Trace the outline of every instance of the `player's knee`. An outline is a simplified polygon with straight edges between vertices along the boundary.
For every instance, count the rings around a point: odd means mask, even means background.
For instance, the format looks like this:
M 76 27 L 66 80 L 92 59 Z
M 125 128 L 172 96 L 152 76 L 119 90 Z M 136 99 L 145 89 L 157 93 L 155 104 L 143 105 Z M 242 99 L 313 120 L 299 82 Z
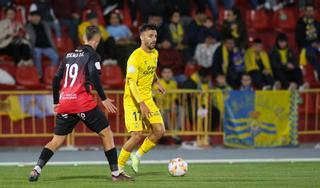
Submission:
M 165 129 L 159 129 L 154 131 L 154 135 L 158 138 L 159 138 L 163 137 L 165 133 Z
M 136 141 L 136 142 L 140 142 L 144 137 L 143 133 L 141 132 L 132 132 L 131 135 L 132 139 Z
M 57 149 L 64 143 L 65 139 L 63 138 L 58 138 L 54 137 L 47 145 L 47 147 L 54 151 Z
M 113 137 L 113 134 L 110 128 L 106 128 L 104 129 L 98 133 L 100 137 Z

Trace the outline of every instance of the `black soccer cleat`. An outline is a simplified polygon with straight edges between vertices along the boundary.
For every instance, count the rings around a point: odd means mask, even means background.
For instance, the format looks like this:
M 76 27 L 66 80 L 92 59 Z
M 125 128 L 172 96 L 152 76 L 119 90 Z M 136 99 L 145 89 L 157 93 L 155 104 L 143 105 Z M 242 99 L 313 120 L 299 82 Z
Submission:
M 134 181 L 134 178 L 128 175 L 124 172 L 122 172 L 117 176 L 112 175 L 112 181 Z
M 31 182 L 37 181 L 40 175 L 41 174 L 36 171 L 38 170 L 33 169 L 30 174 L 29 179 L 30 183 Z

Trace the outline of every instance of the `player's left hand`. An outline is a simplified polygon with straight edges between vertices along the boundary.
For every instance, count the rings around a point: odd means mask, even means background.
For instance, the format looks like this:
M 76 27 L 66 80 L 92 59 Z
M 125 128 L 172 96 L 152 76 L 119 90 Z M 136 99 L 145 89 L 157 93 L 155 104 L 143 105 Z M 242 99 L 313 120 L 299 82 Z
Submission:
M 166 89 L 159 83 L 158 84 L 158 90 L 161 94 L 165 94 L 166 93 Z
M 57 109 L 59 105 L 60 104 L 54 104 L 53 106 L 53 110 L 54 114 L 57 114 Z
M 102 101 L 103 106 L 107 109 L 107 112 L 112 113 L 116 113 L 117 109 L 115 105 L 114 107 L 114 104 L 111 104 L 115 101 L 113 99 L 107 98 L 106 100 Z

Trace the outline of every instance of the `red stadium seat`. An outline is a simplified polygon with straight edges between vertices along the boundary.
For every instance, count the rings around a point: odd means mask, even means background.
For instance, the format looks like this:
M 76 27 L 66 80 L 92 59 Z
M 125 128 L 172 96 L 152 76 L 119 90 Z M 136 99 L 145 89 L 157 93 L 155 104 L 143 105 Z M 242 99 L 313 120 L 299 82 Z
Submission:
M 17 84 L 18 84 L 24 87 L 29 88 L 41 88 L 42 86 L 40 82 L 40 79 L 37 70 L 34 66 L 20 66 L 22 67 L 17 67 L 16 74 L 16 78 Z
M 48 66 L 45 68 L 44 75 L 44 82 L 45 84 L 50 86 L 58 68 L 57 66 Z
M 30 5 L 32 1 L 33 0 L 15 0 L 15 2 L 14 0 L 15 4 L 20 5 Z
M 160 50 L 159 53 L 159 63 L 161 67 L 170 67 L 173 71 L 175 75 L 184 73 L 183 72 L 183 68 L 184 66 L 183 64 L 182 57 L 179 51 L 172 49 L 168 49 L 170 50 Z
M 294 12 L 295 10 L 291 8 L 286 8 L 288 9 L 283 9 L 278 11 L 274 13 L 273 18 L 273 25 L 274 25 L 276 30 L 279 31 L 292 31 L 295 29 L 296 23 L 297 22 L 296 17 Z
M 4 55 L 0 56 L 0 68 L 8 72 L 10 75 L 15 76 L 16 68 L 12 58 L 8 56 Z
M 246 13 L 246 23 L 248 27 L 248 30 L 261 31 L 266 31 L 270 29 L 271 27 L 270 21 L 270 17 L 267 13 L 266 11 L 262 10 L 247 10 Z
M 15 64 L 8 62 L 4 62 L 6 63 L 0 63 L 0 68 L 4 70 L 14 77 L 15 75 L 16 69 Z
M 104 88 L 121 89 L 122 89 L 124 85 L 124 81 L 120 66 L 114 65 L 106 65 L 102 67 L 101 74 L 102 72 L 101 79 L 103 81 L 101 81 Z
M 54 41 L 56 45 L 58 51 L 59 57 L 63 57 L 66 53 L 74 48 L 73 43 L 71 38 L 67 36 L 62 37 L 60 40 L 58 38 L 54 38 Z
M 306 67 L 305 65 L 303 69 L 304 81 L 309 83 L 311 88 L 319 88 L 320 86 L 320 84 L 316 77 L 316 75 L 312 66 L 308 63 L 307 62 Z
M 124 3 L 124 6 L 122 10 L 121 10 L 123 17 L 123 21 L 122 19 L 123 24 L 127 25 L 130 29 L 132 26 L 132 21 L 129 8 L 128 6 L 128 2 L 126 0 Z

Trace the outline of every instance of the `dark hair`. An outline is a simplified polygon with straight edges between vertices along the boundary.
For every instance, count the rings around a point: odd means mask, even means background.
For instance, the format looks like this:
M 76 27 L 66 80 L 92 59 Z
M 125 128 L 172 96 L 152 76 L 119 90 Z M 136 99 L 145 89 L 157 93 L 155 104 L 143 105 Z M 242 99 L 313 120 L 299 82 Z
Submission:
M 169 16 L 170 20 L 175 13 L 179 13 L 180 16 L 181 14 L 179 10 L 179 9 L 174 9 L 170 11 L 169 14 L 170 18 Z
M 223 41 L 231 40 L 235 40 L 235 39 L 231 34 L 227 34 L 227 35 L 223 37 Z
M 280 48 L 279 47 L 279 42 L 283 42 L 284 41 L 288 42 L 288 38 L 286 34 L 284 33 L 280 33 L 277 35 L 276 42 L 276 47 Z
M 11 10 L 15 12 L 16 12 L 16 8 L 13 6 L 7 6 L 6 8 L 5 6 L 4 12 L 6 15 L 8 11 Z
M 237 16 L 237 20 L 241 20 L 241 13 L 239 9 L 235 7 L 230 10 L 230 12 L 231 10 L 233 14 Z
M 96 14 L 94 11 L 90 10 L 87 14 L 87 18 L 88 20 L 96 18 L 98 18 L 97 12 Z
M 139 31 L 140 33 L 150 30 L 157 30 L 157 26 L 153 24 L 144 24 L 140 27 Z
M 161 68 L 161 72 L 162 72 L 166 69 L 168 69 L 172 71 L 172 68 L 168 66 L 164 66 L 162 67 Z
M 253 40 L 253 44 L 263 44 L 262 40 L 260 38 L 256 38 Z
M 88 41 L 90 41 L 94 36 L 98 34 L 100 35 L 101 33 L 98 27 L 96 26 L 92 26 L 94 25 L 86 27 L 86 31 L 85 34 Z
M 201 77 L 205 77 L 210 75 L 211 71 L 211 69 L 209 68 L 201 68 L 198 72 L 199 76 Z
M 251 78 L 251 75 L 248 73 L 243 73 L 241 76 L 241 80 L 242 78 L 242 77 L 247 76 Z
M 205 14 L 205 9 L 201 8 L 198 8 L 196 11 L 196 15 L 199 14 Z
M 304 8 L 306 9 L 310 7 L 312 7 L 314 9 L 315 8 L 313 4 L 314 3 L 307 3 Z

